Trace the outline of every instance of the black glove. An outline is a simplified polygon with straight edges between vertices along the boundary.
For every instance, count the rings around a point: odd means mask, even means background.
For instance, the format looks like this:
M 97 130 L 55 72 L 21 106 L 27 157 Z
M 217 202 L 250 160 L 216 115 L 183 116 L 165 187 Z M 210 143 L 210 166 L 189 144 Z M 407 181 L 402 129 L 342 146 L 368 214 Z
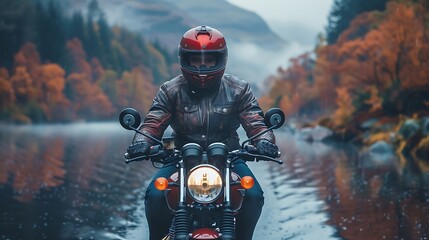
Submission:
M 265 139 L 263 139 L 256 142 L 256 148 L 259 154 L 262 155 L 268 156 L 274 158 L 278 156 L 278 146 L 271 142 Z
M 148 142 L 144 141 L 139 141 L 135 142 L 128 147 L 127 151 L 129 158 L 133 158 L 148 154 L 151 146 Z

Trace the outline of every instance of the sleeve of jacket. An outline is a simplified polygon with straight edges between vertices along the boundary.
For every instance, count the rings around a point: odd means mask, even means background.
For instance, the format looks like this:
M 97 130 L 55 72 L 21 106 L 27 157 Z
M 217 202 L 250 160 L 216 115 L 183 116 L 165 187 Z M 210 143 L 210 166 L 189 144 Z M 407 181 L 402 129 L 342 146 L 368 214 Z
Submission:
M 147 114 L 143 124 L 139 128 L 139 130 L 145 133 L 158 139 L 161 139 L 166 129 L 170 124 L 172 109 L 173 109 L 172 104 L 168 96 L 164 85 L 162 85 L 159 90 L 154 99 L 152 105 Z M 154 142 L 150 139 L 141 134 L 137 133 L 134 137 L 134 142 L 143 140 L 154 144 Z
M 264 122 L 263 113 L 262 109 L 259 106 L 258 102 L 256 98 L 251 90 L 250 85 L 247 83 L 239 101 L 239 114 L 240 122 L 249 138 L 267 129 L 267 128 Z M 265 139 L 275 144 L 275 137 L 272 131 L 268 131 L 270 132 L 265 133 L 253 140 L 254 141 L 262 139 Z

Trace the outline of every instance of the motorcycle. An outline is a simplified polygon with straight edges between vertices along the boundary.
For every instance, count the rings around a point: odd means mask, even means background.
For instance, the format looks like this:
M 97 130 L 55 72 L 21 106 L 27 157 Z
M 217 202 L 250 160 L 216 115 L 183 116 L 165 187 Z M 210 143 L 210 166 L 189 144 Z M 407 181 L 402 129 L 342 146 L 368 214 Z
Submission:
M 239 212 L 247 189 L 252 189 L 255 180 L 249 176 L 241 177 L 232 171 L 232 167 L 237 160 L 252 161 L 270 161 L 282 164 L 281 160 L 258 154 L 255 146 L 249 144 L 252 140 L 269 131 L 281 127 L 285 120 L 285 115 L 280 109 L 276 108 L 271 109 L 265 114 L 264 119 L 267 129 L 259 134 L 251 137 L 243 142 L 239 150 L 229 151 L 226 145 L 219 142 L 213 143 L 204 151 L 202 147 L 195 143 L 188 143 L 179 150 L 174 147 L 174 138 L 165 138 L 159 140 L 138 130 L 141 123 L 141 116 L 137 111 L 131 108 L 126 108 L 119 115 L 120 124 L 127 130 L 132 130 L 149 138 L 159 145 L 152 146 L 147 155 L 131 158 L 125 153 L 125 164 L 138 161 L 149 160 L 154 164 L 175 164 L 178 170 L 167 179 L 162 177 L 155 179 L 154 186 L 160 191 L 164 191 L 169 209 L 175 214 L 169 232 L 163 240 L 197 240 L 201 239 L 210 240 L 220 239 L 235 240 L 235 215 Z M 281 157 L 279 152 L 276 158 Z

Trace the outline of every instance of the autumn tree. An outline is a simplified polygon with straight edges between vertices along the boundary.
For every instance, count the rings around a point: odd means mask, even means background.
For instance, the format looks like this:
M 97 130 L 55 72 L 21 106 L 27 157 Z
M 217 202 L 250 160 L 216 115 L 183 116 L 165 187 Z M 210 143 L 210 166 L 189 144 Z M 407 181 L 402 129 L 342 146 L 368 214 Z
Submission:
M 270 105 L 279 107 L 289 115 L 317 111 L 314 107 L 314 101 L 316 100 L 316 96 L 313 85 L 314 81 L 313 71 L 314 67 L 314 61 L 308 52 L 295 58 L 291 58 L 288 69 L 279 68 L 276 75 L 271 77 L 267 80 L 266 84 L 270 90 L 266 94 L 262 99 L 262 104 L 272 104 Z
M 99 119 L 110 117 L 114 110 L 112 103 L 93 78 L 94 74 L 90 63 L 87 62 L 86 57 L 86 53 L 78 39 L 72 39 L 67 44 L 72 68 L 74 73 L 70 74 L 67 79 L 67 95 L 74 105 L 74 108 L 80 118 Z M 95 60 L 94 64 L 97 65 Z M 102 72 L 98 73 L 102 75 Z
M 31 77 L 35 78 L 38 83 L 36 84 L 39 84 L 41 80 L 41 68 L 42 62 L 38 51 L 36 45 L 31 42 L 26 42 L 20 49 L 20 51 L 15 54 L 14 59 L 14 66 L 21 66 L 25 68 L 31 76 Z
M 88 76 L 82 73 L 73 73 L 67 77 L 67 82 L 70 94 L 70 98 L 73 103 L 75 110 L 79 118 L 84 119 L 98 120 L 107 118 L 111 117 L 114 112 L 114 109 L 109 99 L 99 87 L 97 84 L 92 83 L 88 80 Z
M 64 94 L 65 84 L 65 72 L 59 65 L 55 64 L 47 64 L 42 67 L 43 86 L 42 84 L 43 92 L 42 101 L 41 103 L 43 107 L 47 121 L 70 121 L 74 119 L 74 113 L 71 102 L 66 98 Z
M 7 69 L 3 68 L 0 68 L 0 111 L 3 113 L 1 114 L 3 117 L 8 114 L 5 112 L 8 111 L 10 107 L 11 108 L 15 101 L 15 95 L 13 87 L 9 80 L 9 75 Z
M 328 25 L 326 29 L 327 35 L 327 40 L 329 44 L 335 43 L 340 35 L 349 28 L 351 22 L 359 15 L 366 12 L 379 11 L 384 11 L 387 0 L 374 0 L 370 1 L 352 0 L 334 0 L 328 19 Z
M 120 80 L 116 84 L 117 94 L 115 99 L 117 104 L 119 108 L 129 107 L 131 106 L 138 110 L 139 112 L 146 113 L 151 105 L 156 92 L 156 89 L 152 82 L 151 75 L 147 69 L 134 68 L 131 72 L 124 72 Z
M 32 121 L 57 121 L 72 120 L 73 114 L 69 112 L 70 102 L 64 95 L 65 81 L 65 71 L 57 64 L 42 64 L 37 50 L 34 44 L 27 42 L 15 56 L 15 69 L 13 74 L 10 78 L 16 106 L 23 111 L 20 111 Z
M 13 86 L 16 97 L 17 103 L 22 106 L 30 101 L 36 100 L 39 95 L 38 89 L 39 89 L 35 79 L 40 79 L 40 64 L 41 66 L 39 55 L 36 49 L 34 44 L 30 43 L 25 43 L 22 47 L 19 52 L 15 56 L 15 68 L 12 75 L 10 80 Z
M 76 38 L 72 38 L 74 39 L 69 40 L 66 45 L 67 47 L 67 65 L 69 70 L 74 73 L 81 73 L 88 76 L 88 77 L 92 76 L 92 70 L 90 65 L 87 60 L 87 55 L 84 49 L 80 40 Z
M 355 19 L 348 30 L 341 36 L 336 44 L 325 48 L 320 60 L 330 61 L 331 73 L 325 69 L 323 73 L 328 75 L 323 78 L 338 79 L 336 84 L 346 87 L 357 101 L 354 102 L 360 111 L 368 110 L 369 104 L 382 104 L 382 110 L 388 114 L 404 113 L 421 109 L 424 103 L 424 92 L 427 93 L 428 83 L 427 77 L 429 72 L 424 66 L 428 63 L 426 46 L 429 42 L 424 38 L 425 31 L 422 19 L 415 15 L 416 6 L 392 2 L 387 5 L 386 12 L 382 14 L 374 13 L 363 14 Z M 372 29 L 363 36 L 352 40 L 346 35 L 355 33 L 364 24 L 370 24 L 377 27 Z M 403 100 L 412 101 L 412 106 Z
M 353 120 L 353 116 L 355 109 L 355 108 L 352 102 L 353 100 L 348 91 L 346 87 L 340 87 L 336 89 L 337 94 L 336 103 L 338 107 L 333 116 L 334 122 L 337 126 L 341 126 L 348 123 L 352 118 Z
M 14 75 L 9 79 L 12 84 L 18 104 L 25 104 L 32 100 L 36 99 L 37 95 L 37 92 L 33 84 L 34 82 L 29 73 L 28 73 L 26 68 L 22 66 L 15 67 L 15 71 Z
M 0 3 L 0 45 L 4 51 L 0 55 L 0 68 L 2 72 L 0 79 L 0 91 L 2 120 L 7 119 L 20 122 L 67 121 L 75 119 L 76 115 L 80 119 L 103 119 L 111 117 L 115 109 L 130 104 L 141 104 L 141 109 L 147 109 L 154 94 L 154 84 L 159 84 L 169 79 L 171 72 L 178 69 L 171 66 L 175 58 L 159 44 L 148 42 L 140 35 L 118 26 L 112 27 L 108 25 L 106 16 L 96 0 L 91 0 L 84 15 L 80 12 L 76 12 L 70 17 L 66 14 L 67 10 L 59 7 L 63 4 L 51 0 L 41 1 L 20 0 L 12 1 L 7 0 Z M 136 89 L 144 89 L 140 93 Z

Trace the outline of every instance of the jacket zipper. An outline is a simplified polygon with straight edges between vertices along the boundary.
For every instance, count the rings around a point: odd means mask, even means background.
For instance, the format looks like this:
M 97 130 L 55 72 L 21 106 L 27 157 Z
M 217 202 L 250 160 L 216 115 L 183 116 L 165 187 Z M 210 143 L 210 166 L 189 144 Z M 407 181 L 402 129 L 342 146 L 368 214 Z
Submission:
M 210 116 L 210 114 L 211 102 L 209 98 L 207 98 L 207 107 L 208 105 L 207 114 L 207 124 L 206 139 L 205 146 L 206 144 L 206 150 L 208 146 L 209 132 Z

